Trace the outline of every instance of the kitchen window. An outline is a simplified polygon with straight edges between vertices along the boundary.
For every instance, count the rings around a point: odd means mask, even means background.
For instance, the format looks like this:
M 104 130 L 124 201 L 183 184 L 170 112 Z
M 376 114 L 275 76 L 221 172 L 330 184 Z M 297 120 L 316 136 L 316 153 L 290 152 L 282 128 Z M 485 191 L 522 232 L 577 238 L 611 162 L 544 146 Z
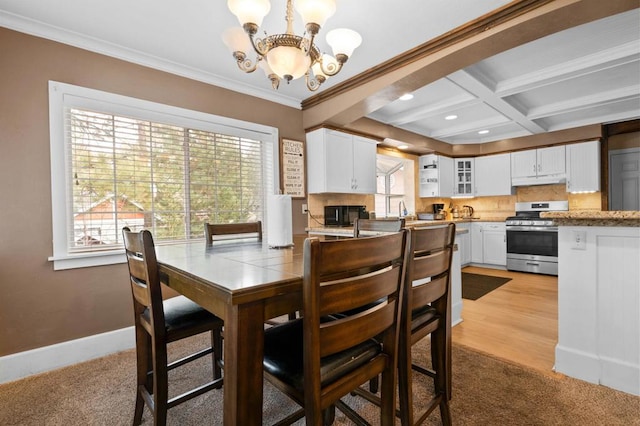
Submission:
M 202 238 L 204 222 L 222 223 L 266 220 L 266 195 L 273 193 L 276 186 L 278 147 L 277 129 L 61 83 L 50 82 L 50 110 L 53 222 L 54 270 L 125 262 L 122 253 L 121 229 L 126 225 L 135 230 L 150 229 L 158 244 Z
M 414 161 L 402 158 L 383 155 L 378 155 L 376 164 L 377 170 L 377 188 L 375 198 L 375 210 L 376 216 L 380 218 L 389 217 L 398 217 L 401 213 L 402 207 L 406 207 L 407 212 L 411 214 L 415 210 L 414 191 Z

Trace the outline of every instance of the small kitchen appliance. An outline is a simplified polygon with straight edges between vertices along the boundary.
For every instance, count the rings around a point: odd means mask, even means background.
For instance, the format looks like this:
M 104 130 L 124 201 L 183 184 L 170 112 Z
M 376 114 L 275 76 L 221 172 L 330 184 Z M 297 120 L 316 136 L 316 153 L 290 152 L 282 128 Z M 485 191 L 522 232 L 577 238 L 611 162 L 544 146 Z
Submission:
M 366 210 L 366 206 L 359 205 L 338 205 L 334 206 L 324 206 L 324 222 L 325 226 L 349 227 L 354 225 L 355 219 L 362 218 L 364 219 L 369 218 L 369 214 Z

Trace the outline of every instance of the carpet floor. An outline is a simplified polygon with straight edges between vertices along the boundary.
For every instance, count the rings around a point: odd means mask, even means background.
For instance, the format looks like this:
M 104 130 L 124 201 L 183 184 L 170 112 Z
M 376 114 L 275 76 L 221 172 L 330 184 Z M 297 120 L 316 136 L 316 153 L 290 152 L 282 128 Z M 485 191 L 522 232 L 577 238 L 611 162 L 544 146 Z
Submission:
M 453 349 L 453 396 L 451 407 L 453 425 L 640 425 L 640 398 L 604 387 L 565 377 L 561 375 L 548 376 L 454 344 Z M 132 420 L 134 400 L 135 353 L 132 349 L 124 352 L 13 382 L 0 385 L 0 426 L 14 425 L 130 425 Z M 168 425 L 222 425 L 222 390 L 215 390 L 170 410 Z M 263 408 L 265 424 L 269 424 L 296 409 L 296 405 L 265 382 Z M 170 377 L 171 393 L 175 393 L 211 374 L 211 363 L 206 360 L 190 368 L 173 371 Z M 375 425 L 378 409 L 360 398 L 348 396 L 344 400 Z M 196 346 L 206 342 L 206 337 L 197 337 L 171 345 L 172 356 L 177 357 Z M 413 384 L 416 401 L 425 400 L 431 387 L 428 380 L 418 380 Z M 426 361 L 429 342 L 425 339 L 414 346 L 414 358 L 420 362 Z M 441 424 L 437 410 L 424 424 L 432 425 Z M 351 424 L 338 411 L 335 425 Z M 151 417 L 145 408 L 144 424 L 151 424 Z
M 493 276 L 463 272 L 462 273 L 462 298 L 472 300 L 476 300 L 501 286 L 511 280 L 511 278 Z

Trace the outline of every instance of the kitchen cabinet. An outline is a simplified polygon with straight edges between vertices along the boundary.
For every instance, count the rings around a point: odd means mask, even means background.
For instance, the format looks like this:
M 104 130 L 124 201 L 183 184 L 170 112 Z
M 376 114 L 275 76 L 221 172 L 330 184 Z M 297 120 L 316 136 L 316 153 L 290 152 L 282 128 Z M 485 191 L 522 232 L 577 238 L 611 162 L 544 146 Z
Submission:
M 453 159 L 448 157 L 432 154 L 419 157 L 419 197 L 451 197 L 453 193 Z
M 484 156 L 475 158 L 474 166 L 475 166 L 474 174 L 475 180 L 475 196 L 488 196 L 513 195 L 513 188 L 511 184 L 511 158 L 510 154 L 499 154 L 497 155 Z
M 470 224 L 464 223 L 459 223 L 455 225 L 457 230 L 465 230 L 468 232 L 462 233 L 457 233 L 456 238 L 457 238 L 458 250 L 460 254 L 460 260 L 462 267 L 471 263 L 471 237 Z
M 473 222 L 471 228 L 471 261 L 477 264 L 481 264 L 501 266 L 506 266 L 506 226 L 504 223 L 484 222 Z
M 376 193 L 376 141 L 366 138 L 328 129 L 318 129 L 306 134 L 307 150 L 307 157 L 308 193 L 341 193 L 372 194 Z
M 566 146 L 566 163 L 567 177 L 566 188 L 567 192 L 577 193 L 582 192 L 595 192 L 600 191 L 600 142 L 596 140 L 588 142 L 574 144 Z
M 502 223 L 492 223 L 490 224 L 485 224 L 482 228 L 483 250 L 483 263 L 495 265 L 506 266 L 506 226 Z
M 453 196 L 474 196 L 474 158 L 460 158 L 454 160 L 454 189 Z
M 511 153 L 511 177 L 513 186 L 549 184 L 565 182 L 566 178 L 565 149 L 565 145 L 528 150 Z

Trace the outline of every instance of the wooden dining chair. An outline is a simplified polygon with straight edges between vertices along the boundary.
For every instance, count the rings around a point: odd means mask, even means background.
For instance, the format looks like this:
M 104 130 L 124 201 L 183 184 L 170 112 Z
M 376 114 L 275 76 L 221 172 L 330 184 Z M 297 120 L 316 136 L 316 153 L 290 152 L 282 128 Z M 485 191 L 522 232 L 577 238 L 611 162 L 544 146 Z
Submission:
M 136 399 L 133 425 L 140 425 L 145 404 L 150 408 L 156 426 L 166 424 L 168 409 L 200 395 L 208 391 L 222 386 L 221 366 L 222 362 L 222 336 L 223 320 L 212 314 L 184 296 L 179 296 L 163 301 L 153 238 L 149 231 L 133 232 L 126 226 L 122 232 L 129 272 L 131 289 L 133 298 L 137 364 Z M 168 399 L 168 371 L 210 354 L 213 360 L 213 380 L 173 398 Z M 182 339 L 206 332 L 211 333 L 211 346 L 173 362 L 168 362 L 167 344 Z
M 400 307 L 404 282 L 407 229 L 396 233 L 366 238 L 322 241 L 312 237 L 304 241 L 303 317 L 265 330 L 264 349 L 264 362 L 265 378 L 304 408 L 286 418 L 280 424 L 289 424 L 304 416 L 308 425 L 322 425 L 326 414 L 336 407 L 358 424 L 369 424 L 341 401 L 342 397 L 373 377 L 382 373 L 380 421 L 375 424 L 394 425 L 397 343 L 399 334 Z M 376 302 L 366 310 L 351 314 L 345 314 Z
M 402 312 L 402 326 L 400 337 L 398 366 L 399 374 L 399 391 L 400 409 L 398 413 L 402 425 L 414 425 L 423 423 L 435 408 L 439 407 L 443 425 L 451 425 L 449 402 L 451 397 L 451 313 L 450 272 L 455 240 L 455 224 L 450 224 L 411 230 L 404 298 Z M 414 407 L 412 371 L 426 375 L 434 379 L 434 394 L 426 403 L 415 404 L 418 412 L 418 420 L 414 422 Z M 429 334 L 431 338 L 431 364 L 429 368 L 412 363 L 411 347 Z M 359 388 L 356 393 L 375 403 L 380 404 L 379 397 Z
M 452 368 L 451 362 L 451 268 L 455 237 L 455 224 L 449 223 L 448 225 L 415 229 L 411 233 L 411 251 L 408 262 L 403 315 L 403 330 L 401 331 L 399 369 L 399 394 L 402 425 L 422 424 L 435 408 L 439 407 L 443 425 L 451 425 L 452 421 L 449 406 L 449 402 L 452 396 L 451 387 Z M 414 401 L 412 388 L 412 370 L 434 378 L 434 395 L 427 403 Z M 411 347 L 430 334 L 431 369 L 412 363 Z M 414 422 L 414 402 L 418 412 L 418 419 Z
M 205 231 L 205 237 L 207 244 L 212 244 L 215 239 L 221 238 L 225 239 L 240 238 L 246 238 L 254 235 L 260 242 L 262 239 L 262 221 L 257 221 L 255 222 L 232 223 L 226 224 L 217 224 L 205 223 L 204 229 Z
M 354 223 L 354 237 L 358 238 L 362 236 L 370 236 L 375 233 L 396 232 L 405 227 L 405 218 L 393 219 L 363 219 L 357 218 Z M 369 234 L 365 233 L 370 230 Z

